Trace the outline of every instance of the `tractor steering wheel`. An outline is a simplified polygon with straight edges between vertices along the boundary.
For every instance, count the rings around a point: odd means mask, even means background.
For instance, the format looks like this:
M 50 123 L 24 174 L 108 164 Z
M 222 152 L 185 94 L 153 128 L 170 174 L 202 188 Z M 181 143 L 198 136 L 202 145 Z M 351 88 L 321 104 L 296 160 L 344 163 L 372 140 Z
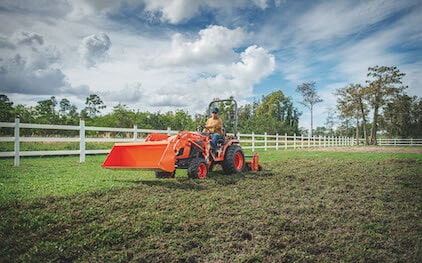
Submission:
M 210 129 L 202 125 L 199 125 L 197 128 L 197 132 L 198 132 L 205 135 L 208 135 L 212 132 L 209 130 Z M 208 131 L 209 132 L 203 132 L 204 129 Z

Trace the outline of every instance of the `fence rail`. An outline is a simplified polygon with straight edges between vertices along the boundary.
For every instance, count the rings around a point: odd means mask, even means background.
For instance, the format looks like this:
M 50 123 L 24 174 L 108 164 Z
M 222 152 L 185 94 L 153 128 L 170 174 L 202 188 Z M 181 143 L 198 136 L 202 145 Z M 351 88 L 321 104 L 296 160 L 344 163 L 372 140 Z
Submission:
M 380 138 L 382 139 L 377 139 L 378 145 L 383 146 L 422 146 L 422 139 L 412 139 L 414 138 L 406 139 L 400 139 L 398 138 L 388 139 Z
M 79 125 L 60 125 L 38 124 L 20 123 L 19 119 L 15 119 L 15 123 L 7 122 L 0 122 L 0 128 L 14 128 L 14 136 L 0 137 L 0 142 L 14 142 L 14 151 L 0 151 L 0 157 L 14 157 L 14 166 L 20 166 L 20 157 L 25 156 L 66 155 L 80 155 L 80 162 L 84 162 L 87 154 L 104 154 L 109 153 L 111 149 L 87 150 L 85 144 L 98 142 L 102 143 L 107 142 L 113 143 L 120 142 L 142 142 L 145 138 L 140 138 L 138 134 L 163 133 L 170 135 L 177 134 L 178 132 L 169 128 L 165 130 L 139 129 L 136 125 L 132 128 L 123 128 L 101 127 L 85 126 L 85 121 L 81 119 Z M 260 149 L 266 150 L 271 149 L 279 150 L 282 149 L 292 149 L 318 147 L 349 146 L 356 145 L 355 139 L 347 137 L 337 137 L 325 136 L 309 137 L 283 134 L 285 135 L 253 134 L 239 134 L 237 136 L 243 148 L 253 151 Z M 22 142 L 72 142 L 79 143 L 79 150 L 74 150 L 31 151 L 21 151 L 20 146 Z M 79 131 L 79 137 L 20 137 L 20 129 L 70 130 Z M 378 139 L 379 145 L 404 146 L 402 145 L 422 146 L 422 139 Z M 87 137 L 87 131 L 104 132 L 121 132 L 130 135 L 129 138 L 103 137 Z
M 353 138 L 343 137 L 321 136 L 308 137 L 295 135 L 289 136 L 286 134 L 282 135 L 276 134 L 277 135 L 259 134 L 237 134 L 243 149 L 251 149 L 253 152 L 256 149 L 265 149 L 263 150 L 274 149 L 276 150 L 293 148 L 294 149 L 301 148 L 322 147 L 345 146 L 350 146 L 354 144 Z

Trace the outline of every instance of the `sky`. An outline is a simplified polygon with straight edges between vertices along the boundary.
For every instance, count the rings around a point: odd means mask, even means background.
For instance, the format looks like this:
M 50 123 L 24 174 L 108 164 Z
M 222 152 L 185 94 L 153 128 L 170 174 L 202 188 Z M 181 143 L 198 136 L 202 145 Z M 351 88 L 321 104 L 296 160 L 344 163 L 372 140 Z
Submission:
M 324 100 L 314 107 L 314 128 L 325 124 L 328 114 L 334 112 L 336 103 L 335 90 L 353 83 L 365 84 L 369 66 L 396 66 L 406 74 L 404 81 L 409 95 L 422 97 L 422 1 L 418 0 L 338 0 L 324 1 L 276 0 L 32 0 L 0 0 L 0 94 L 5 94 L 16 105 L 35 106 L 37 102 L 55 96 L 58 102 L 65 97 L 81 111 L 89 94 L 96 94 L 103 100 L 109 112 L 118 104 L 126 105 L 128 109 L 164 113 L 168 111 L 183 110 L 191 114 L 202 113 L 213 98 L 225 99 L 232 96 L 242 105 L 258 100 L 274 91 L 281 90 L 302 113 L 298 126 L 310 129 L 310 112 L 299 103 L 303 97 L 296 91 L 297 86 L 315 80 L 318 95 Z

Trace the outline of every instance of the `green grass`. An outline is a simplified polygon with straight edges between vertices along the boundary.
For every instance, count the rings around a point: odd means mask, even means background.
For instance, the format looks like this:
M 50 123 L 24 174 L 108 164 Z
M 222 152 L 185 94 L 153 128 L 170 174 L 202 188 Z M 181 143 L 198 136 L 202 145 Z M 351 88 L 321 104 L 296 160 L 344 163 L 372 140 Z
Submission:
M 117 187 L 132 185 L 132 180 L 136 180 L 140 178 L 153 178 L 151 172 L 131 170 L 129 171 L 125 170 L 123 174 L 113 170 L 101 169 L 100 165 L 106 156 L 88 156 L 85 163 L 79 163 L 79 157 L 55 157 L 33 158 L 21 158 L 21 167 L 13 167 L 13 159 L 0 159 L 1 174 L 0 179 L 0 186 L 2 190 L 0 193 L 0 202 L 27 199 L 40 198 L 48 196 L 67 196 L 78 193 L 107 190 Z
M 77 157 L 22 158 L 20 167 L 13 167 L 13 159 L 0 159 L 0 262 L 67 262 L 72 261 L 95 262 L 173 262 L 177 261 L 188 262 L 218 261 L 223 262 L 340 262 L 419 262 L 422 257 L 422 166 L 421 153 L 384 153 L 292 151 L 262 152 L 260 156 L 264 171 L 227 176 L 216 170 L 205 180 L 192 180 L 187 178 L 185 171 L 178 172 L 176 179 L 155 179 L 153 172 L 126 170 L 113 171 L 99 168 L 105 156 L 88 156 L 86 163 L 80 164 Z

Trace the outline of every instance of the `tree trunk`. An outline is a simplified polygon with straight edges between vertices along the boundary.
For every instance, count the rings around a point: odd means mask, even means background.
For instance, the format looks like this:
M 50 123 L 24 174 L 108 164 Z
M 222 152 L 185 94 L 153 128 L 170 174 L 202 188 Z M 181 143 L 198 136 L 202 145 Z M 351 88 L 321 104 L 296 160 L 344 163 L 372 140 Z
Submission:
M 378 114 L 378 106 L 377 104 L 374 108 L 374 112 L 372 125 L 371 132 L 371 144 L 373 145 L 377 145 L 377 140 L 376 136 L 377 132 Z
M 364 136 L 365 144 L 365 145 L 369 145 L 369 142 L 367 132 L 367 127 L 366 120 L 364 117 L 362 123 Z
M 310 108 L 311 118 L 311 125 L 310 136 L 312 139 L 313 135 L 313 109 L 312 104 Z
M 356 118 L 356 143 L 359 147 L 359 118 Z
M 364 137 L 365 145 L 369 145 L 367 130 L 366 116 L 364 107 L 361 99 L 360 101 L 360 107 L 362 118 L 362 125 Z

